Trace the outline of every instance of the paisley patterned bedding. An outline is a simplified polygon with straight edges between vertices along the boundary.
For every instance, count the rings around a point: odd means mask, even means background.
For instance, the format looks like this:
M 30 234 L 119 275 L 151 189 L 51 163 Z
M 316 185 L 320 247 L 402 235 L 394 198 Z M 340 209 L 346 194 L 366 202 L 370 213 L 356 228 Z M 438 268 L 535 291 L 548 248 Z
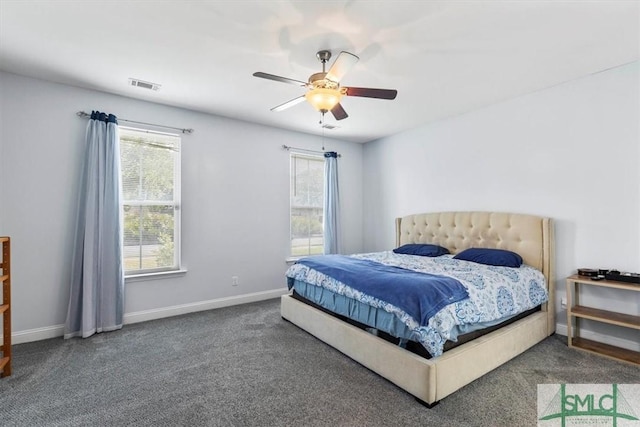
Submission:
M 427 326 L 420 326 L 419 322 L 396 306 L 355 290 L 336 280 L 301 264 L 295 264 L 288 269 L 286 276 L 293 281 L 301 281 L 324 288 L 336 293 L 391 313 L 403 323 L 412 332 L 412 336 L 425 347 L 430 354 L 435 357 L 441 355 L 447 340 L 455 341 L 459 332 L 479 323 L 496 323 L 538 306 L 548 300 L 544 275 L 533 267 L 525 265 L 517 268 L 491 266 L 455 259 L 450 254 L 432 258 L 409 255 L 396 254 L 390 251 L 352 255 L 354 257 L 373 261 L 414 271 L 438 274 L 455 278 L 463 284 L 469 293 L 469 298 L 447 305 L 433 316 Z

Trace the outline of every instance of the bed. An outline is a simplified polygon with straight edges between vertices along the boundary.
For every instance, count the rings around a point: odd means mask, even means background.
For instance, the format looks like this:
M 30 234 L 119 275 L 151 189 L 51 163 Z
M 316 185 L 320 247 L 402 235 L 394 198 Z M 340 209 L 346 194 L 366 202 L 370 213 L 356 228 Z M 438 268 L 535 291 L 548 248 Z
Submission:
M 453 255 L 472 247 L 504 249 L 518 253 L 526 264 L 540 271 L 544 277 L 549 303 L 542 304 L 538 310 L 432 358 L 425 358 L 337 317 L 290 294 L 281 297 L 281 316 L 407 391 L 429 408 L 445 397 L 525 351 L 555 332 L 555 315 L 552 302 L 555 298 L 553 269 L 554 265 L 554 245 L 552 219 L 532 215 L 491 212 L 436 212 L 410 215 L 396 219 L 396 247 L 413 243 L 431 243 L 446 247 Z

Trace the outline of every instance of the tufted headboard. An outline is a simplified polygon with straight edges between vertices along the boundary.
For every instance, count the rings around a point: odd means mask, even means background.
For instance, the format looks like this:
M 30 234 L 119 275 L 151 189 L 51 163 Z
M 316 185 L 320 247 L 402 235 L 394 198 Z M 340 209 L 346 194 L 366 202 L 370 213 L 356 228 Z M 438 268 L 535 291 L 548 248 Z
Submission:
M 447 248 L 454 254 L 471 247 L 497 248 L 510 250 L 519 254 L 525 263 L 542 271 L 547 281 L 551 302 L 555 298 L 553 282 L 554 250 L 553 224 L 551 219 L 532 215 L 490 212 L 435 212 L 410 215 L 396 219 L 396 246 L 411 243 L 433 243 Z M 555 328 L 553 316 L 555 310 L 549 310 L 549 327 Z

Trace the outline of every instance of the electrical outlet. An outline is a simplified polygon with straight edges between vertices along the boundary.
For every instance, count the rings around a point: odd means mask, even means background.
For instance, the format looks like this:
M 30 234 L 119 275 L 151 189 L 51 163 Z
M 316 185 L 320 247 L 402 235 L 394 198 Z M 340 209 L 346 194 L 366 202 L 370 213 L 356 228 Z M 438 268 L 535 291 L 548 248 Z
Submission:
M 232 276 L 232 286 L 238 286 L 239 282 L 239 277 L 237 276 Z
M 562 297 L 561 300 L 561 307 L 562 309 L 566 309 L 567 305 L 567 301 L 566 297 Z

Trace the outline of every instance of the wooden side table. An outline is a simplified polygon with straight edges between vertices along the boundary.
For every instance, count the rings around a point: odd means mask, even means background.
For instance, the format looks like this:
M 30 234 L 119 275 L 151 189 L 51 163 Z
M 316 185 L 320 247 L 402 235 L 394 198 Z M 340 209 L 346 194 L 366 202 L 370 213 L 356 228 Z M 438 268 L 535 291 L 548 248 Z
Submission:
M 10 376 L 12 371 L 11 360 L 11 335 L 12 331 L 11 326 L 11 282 L 10 259 L 10 237 L 0 237 L 0 268 L 2 272 L 0 275 L 0 313 L 2 317 L 3 329 L 3 341 L 0 345 L 0 352 L 2 353 L 0 357 L 0 377 L 5 377 Z
M 567 324 L 568 346 L 605 356 L 611 358 L 640 365 L 640 352 L 580 337 L 580 319 L 588 319 L 627 328 L 640 330 L 640 316 L 620 313 L 588 306 L 580 305 L 580 287 L 585 286 L 591 286 L 611 288 L 634 292 L 640 292 L 640 285 L 606 280 L 593 280 L 588 277 L 574 275 L 567 278 Z M 575 327 L 572 326 L 575 320 Z

